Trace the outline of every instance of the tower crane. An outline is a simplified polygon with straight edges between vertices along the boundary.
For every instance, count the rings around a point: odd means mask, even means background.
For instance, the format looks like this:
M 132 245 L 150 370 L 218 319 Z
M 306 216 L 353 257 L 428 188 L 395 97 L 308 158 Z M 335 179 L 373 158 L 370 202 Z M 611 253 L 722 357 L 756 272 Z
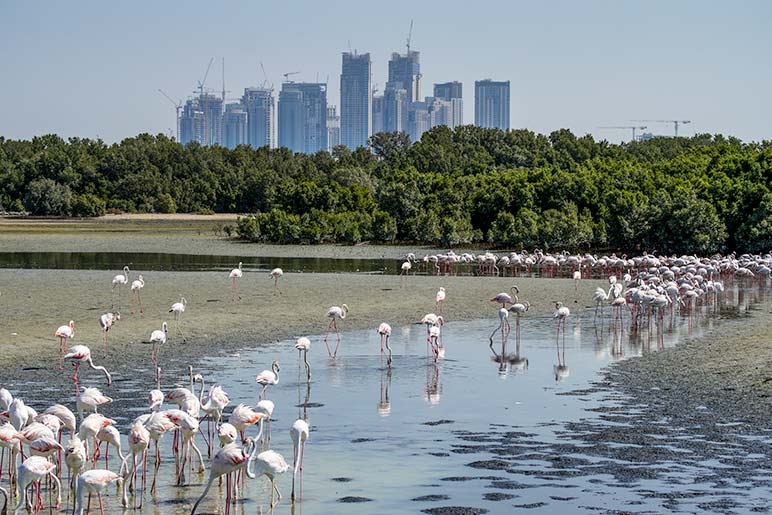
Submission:
M 290 82 L 289 80 L 289 76 L 301 73 L 298 71 L 294 71 L 296 72 L 290 72 L 284 73 L 282 74 L 284 78 L 285 82 Z
M 176 103 L 172 98 L 161 89 L 159 87 L 158 91 L 172 103 L 176 110 L 177 139 L 180 142 L 180 111 L 182 108 L 182 101 L 180 100 Z
M 204 76 L 202 81 L 198 81 L 198 90 L 200 96 L 203 96 L 204 89 L 204 85 L 208 76 L 211 66 L 213 63 L 214 57 L 212 57 L 209 62 Z
M 406 43 L 407 50 L 407 54 L 409 57 L 410 51 L 410 46 L 412 35 L 413 23 L 413 19 L 411 19 L 409 32 Z
M 648 127 L 646 126 L 601 126 L 597 128 L 608 129 L 631 129 L 632 131 L 632 140 L 635 141 L 636 139 L 636 130 L 644 130 Z
M 260 66 L 262 70 L 264 77 L 265 77 L 261 87 L 273 91 L 273 85 L 269 80 L 267 73 L 262 62 L 260 62 Z
M 683 125 L 691 123 L 691 120 L 663 120 L 661 119 L 657 120 L 651 119 L 653 120 L 630 120 L 636 122 L 645 122 L 666 123 L 670 123 L 674 124 L 674 133 L 675 137 L 678 137 L 678 128 L 679 124 L 683 124 Z

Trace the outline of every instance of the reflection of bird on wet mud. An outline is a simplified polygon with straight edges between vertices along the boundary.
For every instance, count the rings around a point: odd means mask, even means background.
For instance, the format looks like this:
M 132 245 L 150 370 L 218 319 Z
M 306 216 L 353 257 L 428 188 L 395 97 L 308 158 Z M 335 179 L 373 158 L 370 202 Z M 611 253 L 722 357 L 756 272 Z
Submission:
M 561 302 L 556 302 L 553 316 L 558 319 L 556 338 L 556 344 L 558 364 L 553 367 L 556 381 L 557 381 L 569 376 L 569 369 L 565 361 L 565 330 L 566 318 L 570 315 L 570 311 L 567 307 L 563 306 Z M 560 343 L 561 323 L 563 328 L 562 353 Z
M 391 411 L 391 406 L 389 396 L 389 390 L 391 385 L 392 369 L 389 368 L 381 371 L 380 384 L 380 396 L 377 408 L 378 414 L 385 417 L 389 415 Z
M 430 363 L 426 370 L 426 384 L 423 399 L 431 404 L 439 404 L 441 399 L 442 387 L 440 380 L 440 371 L 436 363 Z

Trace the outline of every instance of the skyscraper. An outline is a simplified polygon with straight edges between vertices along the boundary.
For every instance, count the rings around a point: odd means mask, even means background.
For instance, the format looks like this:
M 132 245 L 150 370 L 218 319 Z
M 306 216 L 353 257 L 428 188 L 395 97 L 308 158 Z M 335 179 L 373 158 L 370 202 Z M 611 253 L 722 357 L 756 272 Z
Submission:
M 386 85 L 383 98 L 383 125 L 382 130 L 386 132 L 409 132 L 408 122 L 409 118 L 408 112 L 410 104 L 407 91 L 403 88 L 401 82 L 388 82 Z
M 372 111 L 371 62 L 369 53 L 361 54 L 345 52 L 342 55 L 342 67 L 340 93 L 341 139 L 342 144 L 353 150 L 360 146 L 367 147 L 369 138 L 372 133 Z
M 197 97 L 186 101 L 180 116 L 180 142 L 184 145 L 189 143 L 195 141 L 202 145 L 205 145 L 204 138 L 204 113 L 199 107 L 199 103 Z
M 372 99 L 372 135 L 384 131 L 384 95 L 377 95 L 373 94 Z
M 388 64 L 388 82 L 401 83 L 401 88 L 407 90 L 408 102 L 418 102 L 421 98 L 421 79 L 419 55 L 419 51 L 409 51 L 404 55 L 397 53 L 392 53 L 391 58 Z
M 272 89 L 264 88 L 245 88 L 241 101 L 247 113 L 247 143 L 254 148 L 259 148 L 265 146 L 272 146 L 274 98 Z
M 510 126 L 510 81 L 497 82 L 489 79 L 479 81 L 475 81 L 475 125 L 488 128 L 498 128 L 504 130 L 509 130 Z
M 328 150 L 332 150 L 336 146 L 341 145 L 340 120 L 340 116 L 337 115 L 336 106 L 327 106 L 327 135 L 328 133 L 327 142 Z
M 239 145 L 247 144 L 247 133 L 248 119 L 247 114 L 241 103 L 232 103 L 226 105 L 223 117 L 223 142 L 226 147 L 232 149 Z
M 279 133 L 279 146 L 289 148 L 295 152 L 314 153 L 321 150 L 327 150 L 327 115 L 326 84 L 318 83 L 299 83 L 289 82 L 283 84 L 279 99 L 279 117 L 278 121 Z
M 203 136 L 203 145 L 215 145 L 222 144 L 222 126 L 223 104 L 223 99 L 207 92 L 198 96 L 199 109 L 203 112 L 204 119 Z
M 445 124 L 452 129 L 459 125 L 463 125 L 463 111 L 462 88 L 462 82 L 453 81 L 455 82 L 439 83 L 434 84 L 434 98 L 445 100 L 450 102 L 450 115 Z
M 408 115 L 409 115 L 409 128 L 408 133 L 412 142 L 419 141 L 423 133 L 431 128 L 429 97 L 427 101 L 419 102 L 414 102 L 410 104 Z

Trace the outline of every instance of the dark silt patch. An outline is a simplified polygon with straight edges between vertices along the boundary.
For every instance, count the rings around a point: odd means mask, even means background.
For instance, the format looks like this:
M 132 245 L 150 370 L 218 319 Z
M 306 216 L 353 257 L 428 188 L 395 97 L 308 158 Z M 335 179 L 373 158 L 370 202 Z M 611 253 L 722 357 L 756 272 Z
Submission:
M 424 422 L 423 425 L 430 426 L 436 426 L 440 425 L 451 424 L 455 422 L 454 420 L 444 419 L 440 419 L 442 420 Z
M 353 478 L 343 477 L 338 477 L 334 478 L 331 478 L 332 481 L 343 483 L 347 483 L 353 481 Z
M 369 498 L 357 496 L 348 496 L 337 499 L 337 502 L 342 503 L 359 503 L 372 502 L 373 500 Z
M 437 494 L 429 494 L 431 495 L 426 495 L 418 497 L 411 499 L 412 501 L 417 502 L 441 501 L 450 499 L 449 495 Z
M 544 502 L 534 502 L 536 503 L 521 504 L 517 505 L 512 505 L 516 508 L 527 509 L 533 509 L 540 508 L 548 505 Z
M 483 495 L 483 499 L 491 501 L 501 501 L 513 499 L 517 496 L 513 494 L 501 492 L 488 492 Z
M 357 438 L 352 440 L 351 439 L 351 443 L 362 443 L 374 441 L 376 439 L 370 438 Z
M 421 510 L 424 513 L 435 515 L 478 515 L 488 513 L 488 510 L 483 508 L 452 506 L 443 507 L 429 508 Z

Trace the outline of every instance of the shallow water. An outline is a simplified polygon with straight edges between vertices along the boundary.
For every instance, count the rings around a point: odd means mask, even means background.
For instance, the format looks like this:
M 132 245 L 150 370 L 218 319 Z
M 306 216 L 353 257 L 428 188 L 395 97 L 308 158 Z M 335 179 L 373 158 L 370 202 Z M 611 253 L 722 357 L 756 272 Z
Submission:
M 393 328 L 394 366 L 389 370 L 380 354 L 376 330 L 344 332 L 337 361 L 328 359 L 322 336 L 312 336 L 312 382 L 306 383 L 290 340 L 220 358 L 206 359 L 195 367 L 209 381 L 219 382 L 230 393 L 233 407 L 240 402 L 256 405 L 259 395 L 253 377 L 277 358 L 282 364 L 281 383 L 268 389 L 268 397 L 276 403 L 270 446 L 291 460 L 293 447 L 286 431 L 298 416 L 308 419 L 312 431 L 305 454 L 302 500 L 295 513 L 395 513 L 458 506 L 506 514 L 520 508 L 539 513 L 591 512 L 613 510 L 656 513 L 665 510 L 740 512 L 769 507 L 770 435 L 748 435 L 741 424 L 729 419 L 720 439 L 695 427 L 671 427 L 668 420 L 637 420 L 638 411 L 612 390 L 597 386 L 603 367 L 614 361 L 671 346 L 688 337 L 698 337 L 724 318 L 742 317 L 756 302 L 766 301 L 766 290 L 729 291 L 722 306 L 705 307 L 688 317 L 666 316 L 662 330 L 632 332 L 611 323 L 609 310 L 596 321 L 590 309 L 571 315 L 565 333 L 565 358 L 556 343 L 555 319 L 529 311 L 521 321 L 520 357 L 529 359 L 527 368 L 498 362 L 489 348 L 489 336 L 499 320 L 447 323 L 442 331 L 446 356 L 435 365 L 427 353 L 425 326 L 414 325 Z M 161 469 L 157 496 L 146 495 L 146 513 L 187 513 L 201 491 L 205 475 L 192 474 L 189 488 L 174 487 L 169 436 L 163 439 L 165 464 Z M 122 434 L 127 432 L 130 419 L 142 412 L 148 387 L 135 378 L 116 378 L 116 402 L 102 411 L 118 420 Z M 267 479 L 247 480 L 246 498 L 232 513 L 252 513 L 269 509 L 270 495 Z M 29 380 L 9 386 L 39 408 L 52 403 L 61 392 Z M 212 490 L 202 513 L 222 513 L 222 491 Z M 285 498 L 274 511 L 290 513 L 289 493 L 291 480 L 288 473 L 278 481 Z M 515 317 L 505 353 L 516 352 Z M 186 360 L 181 357 L 161 365 L 167 369 L 181 368 Z M 555 374 L 559 361 L 568 367 L 558 380 Z M 494 349 L 501 355 L 501 336 L 494 335 Z M 176 380 L 165 376 L 162 384 L 167 390 Z M 98 381 L 87 370 L 82 381 Z M 105 499 L 115 513 L 115 496 Z M 70 393 L 56 400 L 75 402 Z

